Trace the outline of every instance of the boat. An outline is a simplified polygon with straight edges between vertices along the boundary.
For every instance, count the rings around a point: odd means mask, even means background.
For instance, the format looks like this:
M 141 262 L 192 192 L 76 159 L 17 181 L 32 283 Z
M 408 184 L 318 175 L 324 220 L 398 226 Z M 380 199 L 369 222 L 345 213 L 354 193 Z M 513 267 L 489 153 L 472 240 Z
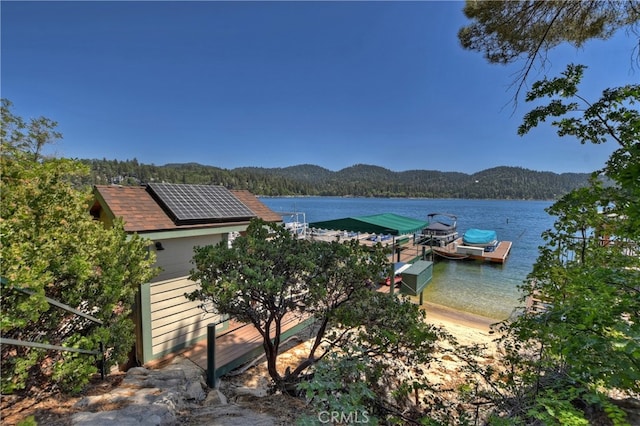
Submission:
M 299 239 L 305 239 L 309 231 L 305 213 L 301 212 L 282 212 L 278 214 L 282 215 L 284 227 L 293 235 Z
M 464 233 L 462 238 L 462 242 L 464 246 L 481 247 L 485 251 L 489 252 L 495 250 L 495 248 L 498 244 L 497 235 L 494 230 L 486 230 L 471 228 Z
M 428 226 L 422 230 L 420 234 L 416 235 L 416 241 L 421 244 L 426 245 L 443 247 L 454 241 L 458 238 L 457 225 L 457 218 L 455 215 L 447 213 L 431 213 L 427 215 Z

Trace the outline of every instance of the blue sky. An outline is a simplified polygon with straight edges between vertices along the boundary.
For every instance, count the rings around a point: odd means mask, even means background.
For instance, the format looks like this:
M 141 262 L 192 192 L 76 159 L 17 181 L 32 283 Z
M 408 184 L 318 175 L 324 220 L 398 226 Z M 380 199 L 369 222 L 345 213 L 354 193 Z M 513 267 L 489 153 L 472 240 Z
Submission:
M 502 165 L 557 172 L 589 172 L 602 167 L 615 145 L 584 146 L 571 139 L 559 139 L 548 124 L 521 138 L 516 132 L 524 114 L 533 106 L 522 102 L 512 105 L 514 75 L 522 65 L 489 65 L 479 53 L 462 50 L 456 32 L 467 22 L 462 12 L 463 2 L 167 2 L 1 2 L 1 96 L 14 102 L 13 112 L 25 118 L 44 116 L 57 121 L 64 138 L 49 149 L 58 156 L 78 158 L 134 159 L 147 164 L 194 162 L 230 169 L 243 166 L 282 167 L 309 163 L 335 171 L 356 164 L 373 164 L 397 171 L 423 169 L 471 173 Z M 632 67 L 633 39 L 622 33 L 605 42 L 591 41 L 580 51 L 565 45 L 551 52 L 548 75 L 557 76 L 569 62 L 588 64 L 583 95 L 595 100 L 604 88 L 637 82 L 640 72 Z

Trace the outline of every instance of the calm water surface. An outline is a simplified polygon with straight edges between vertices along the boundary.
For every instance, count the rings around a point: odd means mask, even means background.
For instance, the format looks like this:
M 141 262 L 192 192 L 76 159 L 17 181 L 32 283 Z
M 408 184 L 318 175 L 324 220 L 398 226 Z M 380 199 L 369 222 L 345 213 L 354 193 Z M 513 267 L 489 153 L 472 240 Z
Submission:
M 518 304 L 519 293 L 517 288 L 525 279 L 537 257 L 537 249 L 543 242 L 541 235 L 544 230 L 551 228 L 554 219 L 543 210 L 553 202 L 545 201 L 476 200 L 444 199 L 402 199 L 315 197 L 299 197 L 277 198 L 265 197 L 260 200 L 276 212 L 304 212 L 307 222 L 311 222 L 382 213 L 392 213 L 426 221 L 428 213 L 441 212 L 455 214 L 458 218 L 458 230 L 460 234 L 470 228 L 491 229 L 496 231 L 500 240 L 513 241 L 511 253 L 504 265 L 475 261 L 436 260 L 432 282 L 427 285 L 423 300 L 496 319 L 506 319 Z

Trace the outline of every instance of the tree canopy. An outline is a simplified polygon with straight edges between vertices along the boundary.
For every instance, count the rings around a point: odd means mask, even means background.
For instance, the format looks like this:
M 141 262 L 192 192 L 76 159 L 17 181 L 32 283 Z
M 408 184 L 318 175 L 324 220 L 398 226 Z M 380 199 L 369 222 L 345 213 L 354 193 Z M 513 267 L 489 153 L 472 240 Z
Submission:
M 553 228 L 542 234 L 546 244 L 540 248 L 540 254 L 522 289 L 530 306 L 522 315 L 502 325 L 507 356 L 503 359 L 513 365 L 518 374 L 507 375 L 499 382 L 511 387 L 497 412 L 506 413 L 512 421 L 585 424 L 593 411 L 605 411 L 613 424 L 624 424 L 624 413 L 610 402 L 607 394 L 614 389 L 636 393 L 640 390 L 640 230 L 638 226 L 640 198 L 640 114 L 634 106 L 640 101 L 640 84 L 604 90 L 600 99 L 591 103 L 579 95 L 579 87 L 585 67 L 570 65 L 562 76 L 535 83 L 527 96 L 527 100 L 549 99 L 548 103 L 537 107 L 527 114 L 519 131 L 524 134 L 549 118 L 561 137 L 576 137 L 580 143 L 616 143 L 619 147 L 611 156 L 604 169 L 596 172 L 590 186 L 572 191 L 546 210 L 557 218 Z M 614 184 L 606 187 L 594 177 L 604 174 Z M 519 404 L 514 404 L 513 395 L 519 395 Z
M 187 296 L 194 300 L 201 300 L 204 307 L 253 325 L 262 335 L 269 374 L 276 389 L 294 393 L 304 390 L 304 394 L 320 410 L 356 410 L 368 413 L 369 419 L 393 419 L 397 421 L 420 417 L 425 403 L 414 400 L 416 394 L 430 391 L 429 383 L 423 376 L 424 369 L 431 360 L 436 341 L 446 337 L 442 331 L 424 321 L 424 312 L 418 306 L 398 297 L 375 291 L 375 284 L 390 267 L 384 248 L 379 245 L 372 250 L 354 240 L 326 242 L 297 239 L 281 225 L 253 220 L 245 235 L 236 238 L 231 246 L 226 243 L 196 248 L 192 278 L 200 283 L 201 288 Z M 283 372 L 277 369 L 277 358 L 280 352 L 282 325 L 287 317 L 299 320 L 310 318 L 314 320 L 309 353 L 299 364 Z
M 484 397 L 497 404 L 491 415 L 492 422 L 559 424 L 588 424 L 593 417 L 603 412 L 612 424 L 626 424 L 625 413 L 611 402 L 608 394 L 613 390 L 638 393 L 640 380 L 640 244 L 640 116 L 637 105 L 640 100 L 640 86 L 636 84 L 604 89 L 599 100 L 591 101 L 580 95 L 579 87 L 587 66 L 569 64 L 561 76 L 534 82 L 525 100 L 541 104 L 526 114 L 518 132 L 522 136 L 549 119 L 560 137 L 577 139 L 580 143 L 614 143 L 617 147 L 602 170 L 594 171 L 589 185 L 569 192 L 546 210 L 556 218 L 553 228 L 543 234 L 545 243 L 533 268 L 522 288 L 529 306 L 521 315 L 501 325 L 505 355 L 501 360 L 502 369 L 497 376 L 495 370 L 484 369 L 488 384 Z M 520 79 L 518 93 L 537 59 L 544 66 L 545 54 L 560 43 L 567 42 L 579 47 L 592 38 L 606 39 L 619 29 L 626 28 L 636 34 L 640 11 L 638 1 L 615 2 L 611 1 L 575 2 L 566 1 L 482 2 L 467 1 L 464 13 L 475 22 L 459 31 L 459 38 L 464 48 L 484 52 L 488 62 L 505 64 L 525 58 L 525 67 Z M 603 176 L 610 185 L 601 185 Z
M 41 147 L 62 136 L 55 129 L 55 122 L 42 118 L 25 121 L 11 112 L 11 102 L 2 100 L 2 129 L 1 180 L 2 204 L 0 224 L 0 269 L 2 273 L 1 303 L 3 312 L 0 327 L 3 338 L 95 351 L 104 344 L 106 367 L 125 361 L 133 343 L 133 326 L 130 315 L 137 285 L 152 278 L 152 259 L 142 238 L 127 236 L 120 222 L 108 230 L 89 215 L 90 191 L 75 188 L 74 183 L 86 175 L 87 169 L 73 160 L 41 157 Z M 72 352 L 57 351 L 2 344 L 2 393 L 9 393 L 34 386 L 78 391 L 98 369 L 94 357 Z M 103 324 L 96 324 L 50 304 L 47 297 L 100 320 Z
M 467 1 L 464 10 L 465 16 L 474 22 L 459 30 L 458 37 L 463 48 L 481 52 L 490 63 L 506 64 L 524 59 L 525 65 L 521 74 L 519 87 L 520 89 L 537 60 L 544 66 L 547 52 L 564 42 L 580 48 L 587 41 L 594 38 L 607 39 L 621 28 L 636 32 L 640 18 L 640 2 L 636 0 L 618 1 L 544 1 L 529 0 L 525 1 Z M 635 55 L 640 55 L 638 50 Z

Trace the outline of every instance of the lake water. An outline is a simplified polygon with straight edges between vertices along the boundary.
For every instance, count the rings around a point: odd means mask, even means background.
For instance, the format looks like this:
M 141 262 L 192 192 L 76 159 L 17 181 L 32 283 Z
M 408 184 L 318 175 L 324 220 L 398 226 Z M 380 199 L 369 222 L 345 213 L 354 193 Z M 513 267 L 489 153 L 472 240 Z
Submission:
M 545 201 L 428 199 L 343 198 L 338 197 L 265 197 L 260 200 L 275 212 L 303 212 L 307 222 L 311 222 L 382 213 L 392 213 L 425 221 L 429 213 L 437 212 L 455 214 L 458 218 L 458 230 L 460 235 L 469 228 L 491 229 L 496 231 L 499 240 L 513 241 L 511 253 L 504 265 L 476 261 L 444 260 L 436 259 L 432 282 L 427 285 L 423 300 L 434 303 L 500 320 L 508 317 L 519 304 L 518 300 L 520 296 L 517 286 L 523 283 L 538 255 L 538 247 L 543 243 L 541 233 L 552 226 L 554 219 L 543 210 L 553 202 Z

